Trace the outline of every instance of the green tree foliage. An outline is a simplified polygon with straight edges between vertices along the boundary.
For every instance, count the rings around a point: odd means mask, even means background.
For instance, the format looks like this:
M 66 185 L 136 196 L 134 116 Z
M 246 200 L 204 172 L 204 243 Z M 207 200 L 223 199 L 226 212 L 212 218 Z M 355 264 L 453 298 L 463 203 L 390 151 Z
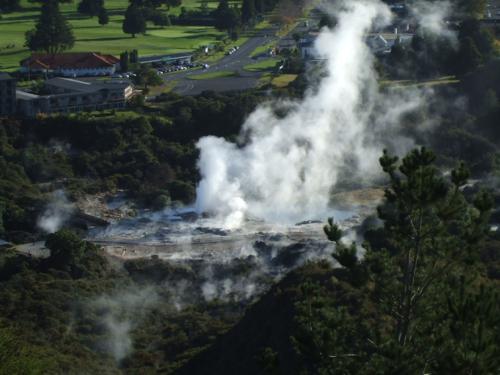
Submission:
M 393 304 L 397 341 L 401 346 L 410 345 L 417 324 L 417 320 L 427 293 L 439 292 L 440 278 L 452 269 L 458 271 L 476 255 L 478 241 L 485 233 L 487 220 L 491 204 L 485 196 L 479 196 L 473 205 L 468 205 L 460 192 L 460 187 L 466 183 L 470 172 L 462 165 L 452 172 L 451 185 L 443 179 L 434 165 L 435 155 L 424 148 L 415 150 L 404 158 L 401 165 L 397 167 L 397 159 L 385 153 L 380 162 L 384 171 L 391 177 L 391 188 L 386 190 L 387 204 L 379 209 L 379 216 L 384 222 L 391 249 L 386 249 L 385 255 L 396 262 L 391 268 L 393 275 L 391 282 L 384 281 L 393 291 L 385 290 L 393 296 L 389 298 Z M 374 266 L 379 260 L 375 254 L 374 258 Z M 371 253 L 366 257 L 370 259 Z
M 102 7 L 99 11 L 98 16 L 98 23 L 102 26 L 107 25 L 109 22 L 109 17 L 106 8 Z
M 262 14 L 264 11 L 264 0 L 254 0 L 255 8 L 256 13 L 258 14 Z
M 66 229 L 61 230 L 48 236 L 45 245 L 50 251 L 50 255 L 49 260 L 51 265 L 57 268 L 66 268 L 78 264 L 83 257 L 85 252 L 85 242 L 80 239 L 76 234 Z
M 39 19 L 34 29 L 30 30 L 26 33 L 26 46 L 32 51 L 43 51 L 54 54 L 64 51 L 73 47 L 75 41 L 71 27 L 65 18 L 60 12 L 58 2 L 54 0 L 49 0 L 42 5 Z
M 256 14 L 256 10 L 255 1 L 253 0 L 243 0 L 241 10 L 241 19 L 243 24 L 247 24 L 251 22 L 255 18 Z
M 126 51 L 120 54 L 120 70 L 123 72 L 128 72 L 129 70 L 130 57 L 128 51 Z
M 130 5 L 125 12 L 125 16 L 122 27 L 124 33 L 131 34 L 134 39 L 137 33 L 145 33 L 146 29 L 146 21 L 144 17 L 142 9 L 135 5 Z
M 173 8 L 181 6 L 182 2 L 182 0 L 165 0 L 164 2 L 168 10 L 171 8 Z
M 477 290 L 481 272 L 478 248 L 488 229 L 487 223 L 493 202 L 487 193 L 480 191 L 470 203 L 465 199 L 461 189 L 469 177 L 469 172 L 462 163 L 452 172 L 449 180 L 445 180 L 434 165 L 435 154 L 423 148 L 411 152 L 401 161 L 385 152 L 379 163 L 391 181 L 385 193 L 386 200 L 377 213 L 385 225 L 371 234 L 367 232 L 364 259 L 358 260 L 354 245 L 349 247 L 340 242 L 342 233 L 331 218 L 325 228 L 326 236 L 337 244 L 333 257 L 346 269 L 337 271 L 337 277 L 362 290 L 373 302 L 379 315 L 391 317 L 379 326 L 375 322 L 365 334 L 355 333 L 357 339 L 344 342 L 352 316 L 344 314 L 327 326 L 336 331 L 317 349 L 331 353 L 338 352 L 339 345 L 350 352 L 343 359 L 334 353 L 330 361 L 325 361 L 321 370 L 350 369 L 348 373 L 376 373 L 377 369 L 386 373 L 416 373 L 424 371 L 443 373 L 489 373 L 500 366 L 498 355 L 500 348 L 494 342 L 499 336 L 497 316 L 500 310 L 498 297 L 485 290 L 492 288 L 486 284 Z M 320 340 L 321 331 L 312 336 L 307 340 Z M 364 362 L 363 369 L 356 366 L 355 362 Z M 336 309 L 332 314 L 341 314 L 340 310 Z
M 145 93 L 149 92 L 148 91 L 150 86 L 157 86 L 162 84 L 163 82 L 162 78 L 158 74 L 156 70 L 143 64 L 135 71 L 135 77 L 133 78 L 134 84 L 139 85 L 143 85 Z
M 171 24 L 170 18 L 169 18 L 168 14 L 164 13 L 160 11 L 156 11 L 151 15 L 150 19 L 156 27 L 157 26 L 162 26 L 160 27 L 170 26 Z
M 458 10 L 466 14 L 471 17 L 480 18 L 484 15 L 486 7 L 487 1 L 485 0 L 459 0 L 457 6 Z
M 13 330 L 0 326 L 0 375 L 24 374 L 27 375 L 40 375 L 48 373 L 53 369 L 53 363 L 43 354 L 21 340 L 16 335 Z
M 0 9 L 4 12 L 11 12 L 16 10 L 19 9 L 20 5 L 20 0 L 0 0 Z
M 98 16 L 103 8 L 104 8 L 104 1 L 102 0 L 81 0 L 77 7 L 77 9 L 78 13 L 89 16 L 90 17 Z
M 137 64 L 138 62 L 139 54 L 138 56 L 138 51 L 139 50 L 135 49 L 131 51 L 130 52 L 130 63 L 133 64 Z
M 239 13 L 236 8 L 229 6 L 228 0 L 221 0 L 217 8 L 213 13 L 215 20 L 215 27 L 219 30 L 226 31 L 230 34 L 238 29 L 240 25 L 240 17 Z

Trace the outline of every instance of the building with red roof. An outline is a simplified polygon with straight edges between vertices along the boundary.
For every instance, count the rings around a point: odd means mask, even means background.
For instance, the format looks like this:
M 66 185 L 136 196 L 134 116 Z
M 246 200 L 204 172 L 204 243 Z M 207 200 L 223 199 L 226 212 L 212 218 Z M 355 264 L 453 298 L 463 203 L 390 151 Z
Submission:
M 42 73 L 58 75 L 69 77 L 94 76 L 113 75 L 119 67 L 120 60 L 114 56 L 110 55 L 105 55 L 93 52 L 69 52 L 71 53 L 47 54 L 34 54 L 30 57 L 21 61 L 21 71 L 25 73 Z

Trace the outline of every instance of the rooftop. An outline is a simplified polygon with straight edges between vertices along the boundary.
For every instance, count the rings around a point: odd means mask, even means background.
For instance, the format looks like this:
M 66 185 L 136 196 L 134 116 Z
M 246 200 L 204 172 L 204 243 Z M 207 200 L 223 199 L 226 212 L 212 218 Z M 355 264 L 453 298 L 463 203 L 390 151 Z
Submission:
M 70 52 L 72 53 L 48 54 L 34 54 L 30 57 L 21 61 L 21 65 L 27 67 L 34 69 L 60 69 L 64 68 L 69 69 L 84 69 L 95 68 L 110 67 L 119 62 L 119 59 L 111 55 L 104 55 L 94 52 Z
M 111 80 L 113 81 L 91 81 L 91 82 L 68 78 L 57 77 L 47 80 L 44 84 L 48 86 L 56 87 L 68 90 L 80 92 L 92 92 L 100 89 L 104 89 L 108 88 L 112 89 L 125 88 L 130 86 L 130 82 L 121 80 L 122 81 Z
M 62 88 L 62 89 L 70 91 L 70 94 L 76 94 L 86 92 L 90 93 L 105 89 L 124 89 L 131 85 L 129 81 L 113 81 L 109 82 L 105 81 L 97 81 L 87 82 L 74 79 L 57 77 L 45 81 L 45 86 L 50 87 Z M 56 97 L 60 95 L 68 95 L 66 94 L 39 95 L 27 91 L 19 90 L 19 88 L 16 92 L 18 98 L 23 99 L 34 99 L 42 97 Z

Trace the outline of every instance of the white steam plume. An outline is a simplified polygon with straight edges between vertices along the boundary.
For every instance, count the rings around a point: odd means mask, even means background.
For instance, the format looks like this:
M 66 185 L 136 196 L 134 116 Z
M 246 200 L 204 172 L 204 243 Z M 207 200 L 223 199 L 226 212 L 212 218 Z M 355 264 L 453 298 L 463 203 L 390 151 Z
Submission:
M 428 33 L 449 38 L 455 48 L 458 42 L 456 32 L 449 29 L 446 23 L 446 18 L 452 17 L 453 9 L 452 4 L 446 0 L 433 2 L 420 0 L 409 3 L 409 9 L 411 14 L 423 30 Z
M 51 200 L 47 206 L 43 214 L 38 218 L 37 225 L 39 228 L 48 233 L 53 233 L 60 229 L 70 217 L 74 209 L 74 205 L 68 200 L 64 190 L 57 190 L 52 193 Z
M 270 105 L 259 106 L 248 118 L 242 128 L 247 142 L 241 147 L 217 137 L 203 137 L 197 144 L 201 152 L 198 164 L 202 178 L 197 190 L 196 210 L 210 212 L 224 218 L 226 227 L 238 227 L 247 215 L 277 222 L 289 222 L 328 215 L 329 194 L 339 181 L 367 182 L 379 174 L 378 158 L 384 147 L 391 147 L 398 152 L 404 152 L 414 144 L 411 140 L 399 135 L 399 122 L 401 115 L 420 107 L 425 101 L 425 94 L 418 92 L 409 93 L 404 91 L 379 90 L 373 56 L 364 41 L 366 33 L 376 24 L 380 26 L 389 23 L 391 15 L 387 6 L 378 0 L 346 2 L 337 15 L 338 23 L 334 30 L 323 29 L 316 42 L 317 55 L 325 59 L 326 76 L 315 90 L 310 90 L 302 101 L 291 101 L 278 104 L 288 112 L 280 118 Z
M 131 331 L 141 320 L 148 309 L 152 305 L 159 299 L 156 292 L 151 286 L 144 289 L 133 289 L 125 292 L 112 295 L 101 296 L 90 305 L 101 312 L 101 321 L 106 328 L 107 332 L 106 338 L 104 344 L 104 350 L 111 354 L 118 363 L 133 351 L 133 342 L 130 335 Z

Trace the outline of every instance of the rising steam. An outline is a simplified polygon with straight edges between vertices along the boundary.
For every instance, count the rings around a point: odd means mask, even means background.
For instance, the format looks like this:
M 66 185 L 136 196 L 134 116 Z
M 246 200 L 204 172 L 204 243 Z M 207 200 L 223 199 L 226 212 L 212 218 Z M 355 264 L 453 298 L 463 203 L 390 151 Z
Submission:
M 53 233 L 60 229 L 70 217 L 74 210 L 74 206 L 68 199 L 64 191 L 62 190 L 57 190 L 52 193 L 51 199 L 42 215 L 38 218 L 37 225 L 39 228 L 48 233 Z
M 255 217 L 275 222 L 291 222 L 327 216 L 331 192 L 339 182 L 367 183 L 379 174 L 378 159 L 383 148 L 391 148 L 400 154 L 413 146 L 412 140 L 403 136 L 399 125 L 401 116 L 425 105 L 427 94 L 419 91 L 379 90 L 374 64 L 374 58 L 365 42 L 366 33 L 373 28 L 387 25 L 391 18 L 390 10 L 382 2 L 374 0 L 344 3 L 337 14 L 338 23 L 334 30 L 323 29 L 315 44 L 318 55 L 325 60 L 325 75 L 318 87 L 308 91 L 302 101 L 291 101 L 260 106 L 248 118 L 243 127 L 245 142 L 243 147 L 212 136 L 201 138 L 197 145 L 201 152 L 198 164 L 202 178 L 197 190 L 197 211 L 209 212 L 224 218 L 225 227 L 238 227 L 246 216 Z M 285 116 L 276 114 L 276 106 L 285 111 Z

